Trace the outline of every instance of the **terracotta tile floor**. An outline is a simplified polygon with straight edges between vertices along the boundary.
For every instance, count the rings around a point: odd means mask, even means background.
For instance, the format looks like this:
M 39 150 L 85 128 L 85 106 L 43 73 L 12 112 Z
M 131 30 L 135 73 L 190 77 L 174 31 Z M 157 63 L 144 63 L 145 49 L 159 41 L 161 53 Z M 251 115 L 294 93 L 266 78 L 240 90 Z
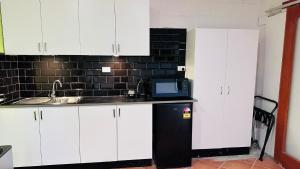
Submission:
M 238 160 L 219 160 L 210 158 L 208 159 L 193 159 L 192 165 L 193 166 L 188 169 L 284 169 L 283 167 L 270 158 L 266 157 L 263 162 L 260 161 L 255 158 L 249 158 Z M 151 166 L 147 167 L 125 168 L 128 169 L 156 169 L 156 167 L 154 166 Z

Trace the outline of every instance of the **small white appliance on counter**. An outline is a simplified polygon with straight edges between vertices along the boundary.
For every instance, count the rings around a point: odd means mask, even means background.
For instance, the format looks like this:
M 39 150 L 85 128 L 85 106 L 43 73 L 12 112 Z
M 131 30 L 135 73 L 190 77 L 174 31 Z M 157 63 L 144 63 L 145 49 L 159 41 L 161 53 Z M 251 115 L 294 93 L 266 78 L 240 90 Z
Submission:
M 13 165 L 12 152 L 12 147 L 10 146 L 0 146 L 0 169 L 13 169 Z

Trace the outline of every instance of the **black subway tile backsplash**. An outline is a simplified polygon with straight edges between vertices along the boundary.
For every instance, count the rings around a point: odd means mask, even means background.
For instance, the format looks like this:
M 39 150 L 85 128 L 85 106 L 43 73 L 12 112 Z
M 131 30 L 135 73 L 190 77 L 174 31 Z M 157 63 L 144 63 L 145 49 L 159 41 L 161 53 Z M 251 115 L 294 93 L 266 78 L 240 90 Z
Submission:
M 142 78 L 146 81 L 152 78 L 165 77 L 184 77 L 184 73 L 177 71 L 177 66 L 185 64 L 186 29 L 160 29 L 154 28 L 150 30 L 150 49 L 151 56 L 122 56 L 118 57 L 108 56 L 0 56 L 0 94 L 3 93 L 11 100 L 21 97 L 44 96 L 48 96 L 52 88 L 52 84 L 54 80 L 59 79 L 63 83 L 63 87 L 58 89 L 56 94 L 59 96 L 99 96 L 122 95 L 129 89 L 136 89 L 137 82 Z M 111 67 L 111 73 L 102 73 L 101 67 Z
M 0 96 L 1 98 L 4 97 L 8 99 L 5 101 L 10 101 L 16 99 L 20 97 L 20 87 L 18 71 L 17 66 L 18 65 L 17 58 L 16 56 L 8 56 L 0 55 L 0 94 L 2 94 L 5 96 Z

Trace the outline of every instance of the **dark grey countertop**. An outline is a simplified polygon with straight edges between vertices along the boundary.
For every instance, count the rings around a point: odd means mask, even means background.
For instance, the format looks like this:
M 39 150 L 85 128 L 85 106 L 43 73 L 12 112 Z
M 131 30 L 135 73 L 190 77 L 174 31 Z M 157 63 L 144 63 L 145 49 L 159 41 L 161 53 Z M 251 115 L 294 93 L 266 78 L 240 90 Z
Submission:
M 143 98 L 130 98 L 123 96 L 105 96 L 101 97 L 82 97 L 82 98 L 78 103 L 70 104 L 17 104 L 9 103 L 2 105 L 0 105 L 0 107 L 6 108 L 13 107 L 42 107 L 63 106 L 82 106 L 109 105 L 113 105 L 134 104 L 152 104 L 173 103 L 182 103 L 193 102 L 197 102 L 197 100 L 192 98 L 172 99 L 163 99 Z

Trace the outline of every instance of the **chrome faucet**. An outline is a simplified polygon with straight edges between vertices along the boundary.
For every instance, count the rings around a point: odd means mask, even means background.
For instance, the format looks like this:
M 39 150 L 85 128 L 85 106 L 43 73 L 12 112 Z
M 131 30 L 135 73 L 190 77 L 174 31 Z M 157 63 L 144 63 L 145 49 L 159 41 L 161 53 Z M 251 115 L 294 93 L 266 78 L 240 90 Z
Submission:
M 140 84 L 143 83 L 143 79 L 140 79 L 138 82 L 136 90 L 138 95 L 139 93 L 140 95 L 139 87 L 140 89 Z
M 56 93 L 57 85 L 56 86 L 57 82 L 61 88 L 62 86 L 62 84 L 60 80 L 56 80 L 53 82 L 53 86 L 52 91 L 50 97 L 55 98 L 56 97 Z
M 1 99 L 0 97 L 0 103 L 5 101 L 6 99 L 4 94 L 0 94 Z

